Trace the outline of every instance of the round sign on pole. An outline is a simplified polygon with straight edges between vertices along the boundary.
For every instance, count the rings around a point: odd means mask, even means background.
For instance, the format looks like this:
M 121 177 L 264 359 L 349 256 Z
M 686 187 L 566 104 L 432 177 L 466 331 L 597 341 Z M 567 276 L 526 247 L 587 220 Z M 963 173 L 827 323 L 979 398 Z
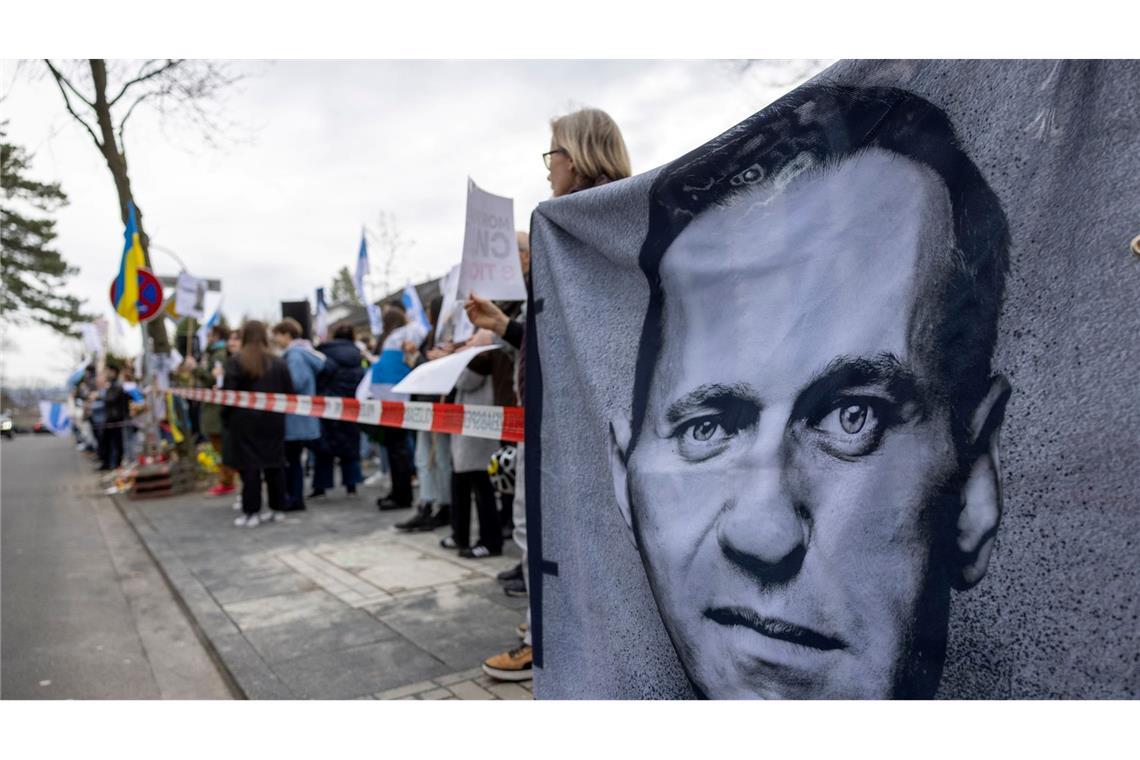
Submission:
M 138 286 L 139 294 L 137 304 L 140 323 L 149 321 L 161 313 L 163 300 L 163 289 L 157 277 L 150 270 L 139 268 L 138 273 Z M 118 302 L 117 277 L 111 284 L 110 298 L 113 305 Z

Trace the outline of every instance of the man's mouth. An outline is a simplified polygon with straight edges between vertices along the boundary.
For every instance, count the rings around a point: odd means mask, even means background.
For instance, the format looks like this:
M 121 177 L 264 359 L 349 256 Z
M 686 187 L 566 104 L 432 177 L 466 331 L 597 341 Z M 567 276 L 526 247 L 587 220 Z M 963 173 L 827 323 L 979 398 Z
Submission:
M 738 607 L 720 607 L 706 609 L 703 616 L 723 626 L 739 626 L 749 628 L 767 637 L 823 651 L 843 649 L 847 646 L 843 641 L 807 628 L 778 619 L 763 617 L 752 610 Z

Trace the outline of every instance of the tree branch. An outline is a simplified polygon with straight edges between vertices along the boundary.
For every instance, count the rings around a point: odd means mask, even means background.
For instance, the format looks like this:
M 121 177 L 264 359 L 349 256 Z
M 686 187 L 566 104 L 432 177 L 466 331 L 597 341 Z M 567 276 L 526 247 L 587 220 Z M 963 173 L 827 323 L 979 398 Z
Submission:
M 140 70 L 140 75 L 124 84 L 117 95 L 114 96 L 109 102 L 109 106 L 113 106 L 125 95 L 129 88 L 136 84 L 146 81 L 160 75 L 160 74 L 183 63 L 183 59 L 168 59 L 167 63 L 157 69 L 142 75 Z M 143 68 L 148 65 L 144 64 Z
M 75 89 L 71 84 L 55 67 L 49 59 L 44 59 L 58 86 L 64 99 L 66 109 L 72 116 L 76 120 L 84 127 L 91 137 L 100 151 L 103 151 L 103 145 L 98 138 L 93 130 L 83 118 L 76 112 L 72 106 L 67 90 L 71 89 L 74 93 Z M 90 106 L 88 102 L 77 93 L 77 96 L 85 103 Z
M 151 92 L 140 95 L 131 105 L 121 120 L 117 129 L 119 144 L 119 151 L 125 156 L 126 151 L 125 148 L 124 131 L 126 123 L 136 107 L 145 100 L 156 93 Z

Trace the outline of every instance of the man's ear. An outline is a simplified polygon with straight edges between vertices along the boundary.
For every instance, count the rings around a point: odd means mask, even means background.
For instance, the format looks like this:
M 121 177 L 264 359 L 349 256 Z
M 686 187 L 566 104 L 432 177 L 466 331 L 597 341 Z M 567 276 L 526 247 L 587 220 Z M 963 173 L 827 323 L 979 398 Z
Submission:
M 610 420 L 609 454 L 615 498 L 622 516 L 626 524 L 630 541 L 636 546 L 636 538 L 633 530 L 626 459 L 631 439 L 631 424 L 628 418 L 619 412 Z
M 956 545 L 958 556 L 958 571 L 953 580 L 955 588 L 967 589 L 978 583 L 986 573 L 1002 511 L 1002 500 L 999 446 L 999 435 L 1011 389 L 1007 380 L 1002 375 L 992 378 L 987 394 L 975 409 L 969 422 L 967 444 L 973 456 L 966 464 L 969 470 L 961 492 L 962 507 L 958 515 Z

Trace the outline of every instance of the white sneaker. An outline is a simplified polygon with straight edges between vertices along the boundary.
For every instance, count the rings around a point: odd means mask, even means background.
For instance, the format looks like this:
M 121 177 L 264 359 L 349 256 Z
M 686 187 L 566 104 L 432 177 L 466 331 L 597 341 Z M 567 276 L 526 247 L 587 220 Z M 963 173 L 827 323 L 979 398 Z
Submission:
M 374 472 L 363 481 L 363 486 L 374 486 L 386 479 L 387 475 L 382 472 Z
M 261 523 L 261 519 L 258 514 L 248 515 L 243 514 L 234 520 L 234 525 L 237 527 L 247 527 L 251 528 L 256 527 Z
M 278 522 L 284 522 L 286 518 L 285 512 L 278 510 L 269 510 L 268 513 L 264 512 L 260 513 L 261 515 L 260 521 L 263 523 Z

